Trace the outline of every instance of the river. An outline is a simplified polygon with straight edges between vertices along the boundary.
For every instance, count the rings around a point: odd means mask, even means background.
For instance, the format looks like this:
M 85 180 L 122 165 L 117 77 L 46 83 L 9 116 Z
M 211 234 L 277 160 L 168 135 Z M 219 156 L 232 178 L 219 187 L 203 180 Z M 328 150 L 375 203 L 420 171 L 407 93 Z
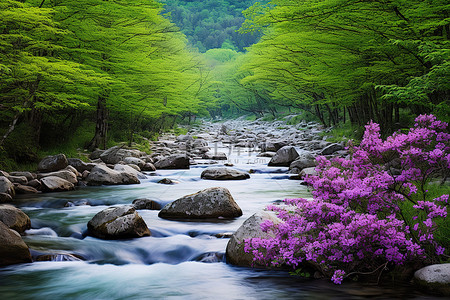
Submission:
M 159 170 L 137 185 L 118 186 L 84 187 L 71 192 L 42 194 L 17 198 L 15 204 L 30 216 L 33 227 L 24 238 L 34 256 L 41 254 L 72 254 L 85 260 L 63 261 L 47 261 L 11 266 L 0 269 L 0 294 L 2 299 L 364 299 L 368 297 L 375 299 L 434 299 L 407 285 L 375 287 L 352 283 L 345 283 L 341 286 L 334 285 L 328 280 L 311 280 L 291 276 L 287 272 L 260 270 L 232 266 L 225 262 L 224 256 L 229 234 L 237 230 L 246 219 L 272 202 L 293 197 L 310 197 L 309 191 L 296 180 L 290 180 L 284 167 L 267 167 L 269 158 L 258 158 L 255 153 L 244 150 L 232 151 L 219 144 L 219 150 L 227 151 L 234 168 L 244 171 L 255 170 L 250 179 L 243 181 L 216 181 L 199 179 L 206 165 L 194 165 L 188 170 Z M 163 204 L 206 188 L 218 186 L 228 188 L 244 214 L 237 219 L 213 222 L 207 221 L 172 221 L 159 218 L 158 211 L 138 210 L 152 232 L 152 236 L 126 240 L 102 240 L 84 235 L 88 221 L 98 212 L 110 206 L 129 204 L 136 198 L 156 199 Z M 157 184 L 161 178 L 170 178 L 178 183 L 171 185 Z M 73 204 L 67 207 L 68 201 Z

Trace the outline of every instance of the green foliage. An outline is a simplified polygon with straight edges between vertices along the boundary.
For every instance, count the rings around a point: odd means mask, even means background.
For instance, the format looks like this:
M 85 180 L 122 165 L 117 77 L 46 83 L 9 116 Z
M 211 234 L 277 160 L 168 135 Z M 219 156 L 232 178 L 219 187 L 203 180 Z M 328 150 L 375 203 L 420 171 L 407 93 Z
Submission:
M 170 18 L 187 36 L 191 45 L 195 47 L 201 52 L 216 48 L 224 48 L 243 52 L 246 47 L 250 46 L 259 39 L 260 34 L 255 34 L 249 33 L 240 35 L 237 31 L 244 21 L 242 11 L 246 9 L 253 4 L 256 0 L 246 0 L 242 1 L 236 0 L 223 0 L 219 1 L 215 0 L 161 0 L 161 3 L 165 4 L 164 8 Z
M 317 1 L 275 0 L 268 5 L 257 3 L 244 12 L 246 19 L 240 31 L 245 32 L 263 31 L 264 35 L 260 42 L 250 47 L 241 70 L 247 74 L 239 81 L 245 86 L 257 85 L 270 97 L 271 101 L 279 105 L 299 108 L 314 114 L 327 126 L 341 122 L 347 113 L 352 122 L 362 125 L 371 119 L 380 122 L 385 128 L 394 129 L 394 112 L 407 107 L 415 114 L 434 111 L 448 119 L 449 63 L 449 21 L 446 13 L 450 6 L 447 1 L 371 1 L 321 0 Z

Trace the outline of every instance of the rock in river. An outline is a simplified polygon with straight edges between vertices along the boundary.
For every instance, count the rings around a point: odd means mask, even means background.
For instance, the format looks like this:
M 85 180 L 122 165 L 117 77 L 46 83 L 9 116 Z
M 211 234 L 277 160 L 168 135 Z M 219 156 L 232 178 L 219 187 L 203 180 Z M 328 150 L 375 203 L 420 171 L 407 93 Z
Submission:
M 182 154 L 178 154 L 176 155 L 172 155 L 168 157 L 159 160 L 153 165 L 158 169 L 189 169 L 190 165 L 190 161 L 188 157 L 186 155 Z
M 237 170 L 224 167 L 215 167 L 213 168 L 208 168 L 201 173 L 201 178 L 203 179 L 218 180 L 241 180 L 250 178 L 250 174 L 242 172 Z
M 260 227 L 261 223 L 267 220 L 271 221 L 275 224 L 278 224 L 280 221 L 274 213 L 264 212 L 256 213 L 246 220 L 238 229 L 233 235 L 229 241 L 227 245 L 226 252 L 226 259 L 228 263 L 239 266 L 251 267 L 252 266 L 260 266 L 253 262 L 254 255 L 244 252 L 244 240 L 251 238 L 263 238 L 268 237 L 268 233 L 263 232 Z
M 0 266 L 3 266 L 20 263 L 27 263 L 32 261 L 30 252 L 28 247 L 22 239 L 19 233 L 14 230 L 12 230 L 2 222 L 0 220 Z
M 68 181 L 59 177 L 53 176 L 49 176 L 41 179 L 42 187 L 43 185 L 43 190 L 50 192 L 65 191 L 73 190 L 74 189 L 74 185 Z
M 414 277 L 415 282 L 425 289 L 431 292 L 442 295 L 446 296 L 450 296 L 450 263 L 445 264 L 437 264 L 428 266 L 421 269 L 415 272 Z
M 271 166 L 289 166 L 299 155 L 300 150 L 295 147 L 291 146 L 284 146 L 276 152 L 277 153 L 273 156 L 268 165 Z
M 209 188 L 190 195 L 185 196 L 168 204 L 159 212 L 158 216 L 162 218 L 176 218 L 193 219 L 224 218 L 232 218 L 242 216 L 242 211 L 231 195 L 228 189 L 220 187 L 216 187 L 214 188 Z
M 137 213 L 135 207 L 126 205 L 128 206 L 115 207 L 111 207 L 103 210 L 98 213 L 89 221 L 87 226 L 90 234 L 93 236 L 103 239 L 113 239 L 130 238 L 147 236 L 151 235 L 150 231 L 141 216 Z
M 96 165 L 86 179 L 88 185 L 109 185 L 132 184 L 136 184 L 140 183 L 139 179 L 133 174 L 125 172 L 120 172 L 109 168 L 109 167 L 102 165 Z
M 0 221 L 10 228 L 20 233 L 22 233 L 26 230 L 31 228 L 31 223 L 30 219 L 24 212 L 17 208 L 11 205 L 0 205 Z

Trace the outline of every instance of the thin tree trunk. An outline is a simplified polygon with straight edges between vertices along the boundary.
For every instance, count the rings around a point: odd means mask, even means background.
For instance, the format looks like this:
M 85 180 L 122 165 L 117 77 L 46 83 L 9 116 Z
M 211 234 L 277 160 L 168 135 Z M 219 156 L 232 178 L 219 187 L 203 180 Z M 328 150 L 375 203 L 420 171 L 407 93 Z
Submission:
M 97 108 L 96 127 L 95 134 L 93 138 L 88 145 L 88 149 L 92 151 L 96 148 L 102 147 L 104 150 L 106 147 L 107 123 L 108 114 L 106 104 L 106 97 L 102 95 L 98 96 Z

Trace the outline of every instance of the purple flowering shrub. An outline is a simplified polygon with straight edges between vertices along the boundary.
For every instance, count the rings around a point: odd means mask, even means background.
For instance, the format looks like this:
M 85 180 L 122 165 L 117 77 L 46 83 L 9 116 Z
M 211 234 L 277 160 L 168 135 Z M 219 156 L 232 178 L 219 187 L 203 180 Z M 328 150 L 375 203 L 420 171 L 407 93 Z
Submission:
M 344 278 L 356 273 L 369 273 L 382 270 L 388 265 L 400 265 L 417 260 L 423 260 L 442 255 L 445 249 L 435 241 L 434 234 L 437 229 L 436 221 L 447 216 L 449 195 L 444 195 L 430 200 L 426 188 L 431 178 L 438 176 L 445 178 L 449 175 L 450 163 L 450 136 L 447 132 L 448 124 L 437 120 L 433 115 L 422 115 L 417 117 L 415 126 L 406 133 L 395 133 L 384 141 L 381 138 L 379 125 L 370 121 L 359 146 L 349 145 L 349 159 L 318 157 L 317 174 L 306 179 L 312 187 L 313 200 L 299 199 L 287 199 L 284 206 L 268 206 L 269 210 L 275 211 L 282 222 L 276 225 L 267 220 L 261 226 L 263 231 L 271 233 L 272 238 L 255 238 L 246 240 L 245 250 L 254 254 L 254 260 L 272 266 L 288 265 L 296 269 L 307 263 L 339 285 Z

